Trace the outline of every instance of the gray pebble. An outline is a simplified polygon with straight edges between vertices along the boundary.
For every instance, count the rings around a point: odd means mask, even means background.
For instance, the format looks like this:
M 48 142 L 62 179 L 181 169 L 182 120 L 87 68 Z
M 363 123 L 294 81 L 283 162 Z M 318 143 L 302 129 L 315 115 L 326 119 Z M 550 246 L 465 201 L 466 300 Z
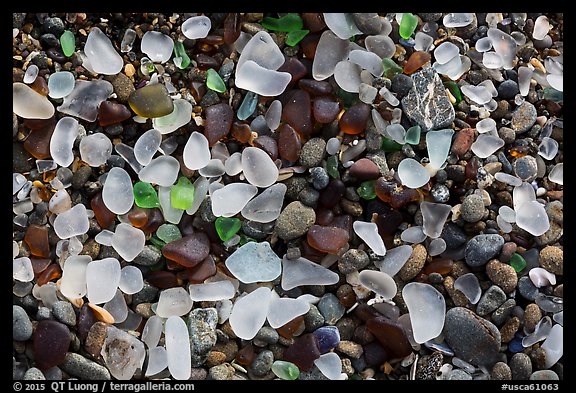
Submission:
M 325 169 L 321 167 L 314 167 L 309 169 L 310 176 L 310 180 L 313 186 L 316 190 L 321 190 L 327 187 L 330 181 L 329 175 Z
M 293 176 L 289 178 L 283 183 L 287 186 L 286 194 L 285 195 L 287 199 L 296 200 L 299 194 L 308 184 L 308 183 L 304 177 L 297 176 Z
M 442 239 L 445 241 L 447 249 L 456 249 L 465 244 L 467 240 L 467 236 L 465 232 L 464 232 L 462 228 L 455 224 L 451 222 L 445 225 L 441 234 Z
M 540 370 L 533 372 L 530 377 L 529 380 L 558 380 L 560 379 L 557 373 L 552 370 Z
M 504 140 L 505 144 L 509 144 L 515 141 L 516 137 L 516 134 L 514 130 L 508 127 L 502 127 L 498 129 L 498 136 L 503 140 Z
M 461 207 L 461 216 L 465 221 L 474 223 L 480 221 L 484 215 L 485 209 L 483 199 L 479 194 L 470 194 L 464 198 Z
M 278 332 L 270 326 L 263 326 L 257 333 L 253 340 L 255 346 L 264 347 L 269 344 L 274 344 L 278 342 L 279 336 Z
M 340 303 L 338 299 L 333 293 L 328 293 L 323 295 L 317 305 L 318 309 L 323 316 L 327 325 L 333 325 L 344 315 L 345 311 L 345 307 Z
M 484 316 L 490 313 L 495 310 L 506 301 L 506 295 L 502 289 L 496 285 L 492 285 L 491 287 L 487 289 L 481 297 L 477 305 L 476 312 L 479 316 Z
M 26 380 L 47 380 L 42 372 L 42 371 L 35 367 L 31 367 L 33 368 L 28 369 L 24 375 L 23 379 Z
M 446 185 L 438 183 L 436 183 L 432 188 L 430 192 L 431 195 L 434 202 L 439 203 L 447 203 L 450 197 L 450 193 L 449 189 Z
M 382 23 L 380 17 L 377 13 L 353 13 L 354 22 L 357 26 L 359 30 L 366 34 L 375 35 L 380 32 L 382 27 Z
M 428 274 L 428 279 L 429 283 L 435 285 L 439 285 L 443 283 L 444 279 L 444 277 L 439 273 L 435 272 Z
M 299 193 L 298 198 L 301 202 L 307 206 L 315 208 L 318 202 L 320 196 L 320 192 L 313 188 L 309 186 L 307 186 Z
M 46 44 L 47 47 L 54 48 L 58 47 L 60 45 L 59 40 L 54 34 L 50 33 L 47 33 L 40 36 L 40 41 L 45 44 Z
M 311 138 L 303 145 L 301 151 L 299 159 L 299 164 L 303 166 L 310 167 L 314 167 L 319 166 L 321 162 L 325 153 L 326 143 L 325 139 L 319 138 Z
M 503 362 L 498 362 L 496 363 L 495 363 L 491 371 L 490 376 L 492 380 L 510 380 L 512 379 L 512 375 L 511 370 L 507 363 Z
M 521 296 L 528 300 L 533 301 L 535 300 L 538 293 L 538 289 L 532 282 L 528 276 L 522 276 L 518 281 L 517 287 L 519 292 Z
M 444 329 L 443 331 L 447 344 L 454 352 L 456 356 L 466 361 L 476 365 L 491 365 L 497 361 L 497 357 L 500 349 L 501 341 L 500 333 L 497 327 L 489 321 L 480 317 L 471 310 L 461 307 L 454 307 L 446 313 Z
M 133 263 L 142 266 L 150 266 L 154 265 L 159 262 L 162 256 L 161 252 L 155 247 L 150 245 L 146 245 L 140 253 L 134 258 Z
M 76 323 L 76 315 L 72 304 L 66 301 L 58 301 L 53 304 L 52 311 L 55 318 L 59 321 L 69 326 L 74 326 Z
M 84 185 L 92 173 L 92 168 L 89 166 L 82 166 L 75 172 L 74 173 L 72 177 L 72 187 L 75 189 L 81 189 Z
M 35 166 L 32 164 L 35 162 L 31 155 L 24 149 L 22 143 L 13 143 L 12 157 L 13 167 L 13 173 L 23 173 L 30 172 Z
M 538 167 L 536 159 L 529 155 L 517 158 L 514 162 L 513 165 L 514 174 L 524 181 L 531 182 L 536 179 L 537 175 Z
M 111 378 L 109 371 L 103 366 L 95 362 L 88 359 L 77 353 L 71 352 L 67 352 L 64 362 L 59 365 L 60 368 L 67 373 L 79 379 L 92 380 L 110 380 Z
M 231 380 L 235 373 L 235 369 L 228 363 L 222 363 L 224 364 L 217 365 L 210 368 L 208 372 L 208 379 L 213 380 Z
M 527 131 L 533 126 L 536 121 L 537 115 L 537 111 L 533 104 L 527 101 L 526 101 L 516 108 L 512 114 L 511 127 L 518 135 Z
M 449 372 L 448 372 L 446 376 L 446 380 L 472 380 L 472 376 L 468 373 L 465 371 L 461 369 L 454 369 Z
M 266 223 L 260 223 L 255 221 L 247 220 L 242 221 L 242 231 L 248 236 L 253 238 L 257 240 L 264 240 L 273 232 L 274 228 L 274 222 Z
M 13 340 L 20 341 L 25 341 L 31 338 L 33 331 L 33 327 L 29 317 L 25 310 L 21 306 L 13 305 Z
M 135 308 L 138 304 L 145 303 L 149 303 L 157 299 L 158 295 L 159 289 L 151 285 L 144 281 L 144 285 L 142 289 L 138 292 L 132 295 L 132 301 L 131 305 Z
M 316 219 L 315 211 L 311 208 L 306 206 L 298 201 L 296 201 L 289 204 L 281 213 L 275 223 L 275 230 L 279 237 L 284 240 L 290 240 L 295 239 L 305 234 L 314 223 Z
M 421 357 L 418 361 L 415 378 L 417 380 L 435 380 L 437 372 L 439 371 L 443 363 L 443 356 L 441 352 L 435 352 L 432 354 Z
M 418 17 L 419 15 L 423 22 L 435 22 L 442 18 L 443 14 L 441 13 L 418 13 Z
M 520 352 L 513 355 L 509 362 L 513 380 L 528 380 L 532 372 L 532 362 L 529 356 L 521 352 Z
M 328 381 L 329 379 L 315 366 L 314 366 L 310 369 L 305 371 L 301 371 L 299 376 L 298 378 L 299 380 L 312 381 L 316 381 L 323 380 Z
M 255 358 L 251 365 L 251 370 L 253 374 L 260 377 L 264 376 L 269 372 L 274 361 L 274 356 L 271 350 L 264 350 L 258 354 Z
M 50 319 L 50 320 L 54 319 L 54 317 L 51 310 L 47 307 L 41 306 L 40 308 L 39 306 L 36 315 L 36 319 L 37 321 L 46 320 Z
M 508 299 L 502 304 L 492 313 L 491 318 L 492 322 L 497 326 L 501 326 L 509 317 L 513 309 L 516 305 L 516 301 L 513 299 Z
M 471 239 L 466 246 L 465 253 L 465 260 L 468 265 L 474 267 L 481 266 L 487 263 L 492 258 L 498 254 L 504 244 L 504 238 L 497 234 L 480 234 Z
M 305 332 L 312 332 L 324 325 L 325 320 L 323 316 L 318 309 L 315 304 L 310 304 L 310 308 L 308 312 L 304 314 Z
M 339 271 L 343 274 L 348 274 L 361 269 L 367 266 L 370 262 L 369 256 L 365 251 L 356 249 L 351 249 L 345 252 L 338 262 L 338 267 Z
M 391 82 L 392 82 L 390 90 L 395 93 L 399 100 L 405 97 L 411 89 L 413 85 L 413 81 L 411 77 L 403 73 L 399 73 L 392 77 Z
M 218 319 L 218 314 L 216 308 L 211 307 L 209 308 L 201 308 L 193 309 L 190 313 L 187 322 L 187 326 L 189 334 L 192 351 L 191 355 L 192 359 L 192 367 L 198 367 L 204 363 L 209 352 L 216 343 L 217 339 L 216 330 Z
M 498 93 L 498 97 L 506 100 L 514 98 L 519 92 L 519 88 L 518 83 L 511 79 L 503 81 L 497 88 Z
M 59 37 L 64 32 L 65 26 L 62 20 L 58 17 L 49 17 L 44 20 L 43 24 L 43 28 L 45 32 L 54 34 L 54 35 Z

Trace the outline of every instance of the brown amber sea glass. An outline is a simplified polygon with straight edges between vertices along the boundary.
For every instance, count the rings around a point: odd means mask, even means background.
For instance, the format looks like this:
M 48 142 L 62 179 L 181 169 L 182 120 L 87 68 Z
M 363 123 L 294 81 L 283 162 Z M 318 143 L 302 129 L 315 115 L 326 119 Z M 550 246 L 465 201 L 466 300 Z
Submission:
M 337 254 L 340 249 L 346 245 L 349 240 L 349 235 L 347 231 L 341 228 L 333 227 L 324 227 L 317 225 L 313 225 L 309 230 L 307 234 L 307 241 L 312 247 L 319 251 L 332 254 Z
M 185 267 L 191 267 L 195 266 L 204 260 L 209 255 L 210 247 L 209 240 L 206 234 L 202 233 L 195 233 L 174 241 L 165 245 L 162 250 L 163 255 L 167 258 Z
M 212 146 L 222 138 L 227 135 L 231 128 L 234 117 L 234 112 L 230 105 L 224 103 L 220 103 L 207 107 L 205 111 L 206 118 L 204 127 L 204 134 L 208 140 L 210 146 Z

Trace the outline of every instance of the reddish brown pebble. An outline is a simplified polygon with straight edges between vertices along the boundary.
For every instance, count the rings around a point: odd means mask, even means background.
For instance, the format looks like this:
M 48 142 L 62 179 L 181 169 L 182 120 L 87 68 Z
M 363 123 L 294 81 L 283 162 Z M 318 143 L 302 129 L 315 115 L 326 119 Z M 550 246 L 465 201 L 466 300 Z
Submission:
M 59 322 L 51 320 L 43 320 L 38 323 L 33 336 L 33 348 L 35 363 L 36 367 L 41 370 L 45 370 L 57 366 L 63 362 L 68 351 L 70 343 L 70 332 L 67 326 Z
M 299 88 L 308 92 L 312 96 L 322 96 L 329 95 L 333 93 L 333 87 L 329 82 L 325 81 L 317 81 L 313 79 L 301 79 L 298 83 Z
M 252 138 L 252 132 L 249 124 L 242 123 L 238 122 L 234 122 L 232 125 L 232 132 L 231 130 L 232 137 L 236 139 L 239 143 L 245 144 L 249 142 Z
M 235 359 L 238 364 L 246 366 L 250 365 L 254 360 L 256 356 L 253 345 L 249 343 L 238 351 L 236 354 Z
M 48 86 L 46 81 L 44 77 L 38 76 L 35 80 L 30 86 L 33 90 L 40 94 L 44 96 L 47 96 L 49 92 Z
M 398 323 L 384 317 L 377 317 L 367 321 L 366 324 L 368 329 L 376 338 L 384 348 L 387 354 L 389 354 L 391 358 L 402 358 L 409 355 L 412 351 L 412 347 L 407 337 L 403 327 Z
M 302 13 L 301 15 L 302 21 L 303 19 L 304 28 L 309 30 L 313 33 L 318 32 L 322 30 L 326 27 L 326 23 L 325 23 L 321 13 Z
M 366 104 L 362 102 L 359 102 L 349 107 L 344 113 L 341 117 L 339 121 L 339 126 L 342 132 L 353 135 L 362 133 L 365 130 L 368 118 L 369 118 L 371 110 L 371 106 Z
M 30 257 L 31 262 L 34 273 L 35 278 L 37 278 L 39 274 L 43 272 L 50 264 L 52 260 L 48 258 L 40 258 Z
M 50 121 L 39 127 L 31 130 L 23 144 L 24 149 L 37 159 L 47 159 L 51 158 L 50 147 L 50 143 L 55 127 L 56 123 L 52 117 Z
M 116 215 L 107 208 L 103 200 L 101 192 L 99 192 L 93 196 L 90 203 L 91 208 L 97 221 L 99 225 L 102 229 L 106 229 L 110 227 L 115 220 Z
M 326 124 L 330 123 L 336 119 L 341 110 L 339 102 L 334 98 L 330 96 L 321 96 L 314 98 L 312 103 L 312 107 L 314 119 L 319 123 Z
M 279 335 L 287 339 L 291 338 L 295 335 L 302 332 L 304 328 L 304 316 L 302 315 L 297 317 L 276 329 Z
M 365 158 L 361 158 L 352 165 L 349 170 L 350 175 L 354 177 L 359 180 L 368 180 L 377 179 L 380 175 L 380 171 L 378 167 L 374 162 L 369 159 Z
M 284 160 L 291 162 L 296 162 L 299 158 L 302 146 L 300 138 L 294 129 L 290 125 L 283 123 L 279 127 L 276 131 L 278 135 L 278 153 L 280 157 Z
M 222 138 L 226 136 L 230 130 L 234 116 L 234 112 L 230 105 L 224 103 L 221 103 L 210 106 L 205 109 L 205 116 L 206 116 L 204 128 L 204 134 L 208 140 L 210 147 L 217 143 Z
M 464 128 L 457 132 L 456 133 L 451 149 L 451 152 L 458 156 L 458 157 L 462 157 L 470 148 L 475 138 L 475 133 L 473 128 Z
M 52 118 L 46 119 L 24 119 L 23 123 L 24 125 L 32 130 L 36 130 L 45 128 L 46 127 L 51 125 L 54 127 L 56 123 L 56 120 L 54 116 L 50 117 Z
M 404 66 L 403 70 L 405 74 L 409 75 L 413 73 L 419 69 L 428 62 L 430 61 L 431 55 L 427 52 L 419 51 L 415 51 L 410 56 Z
M 206 234 L 202 233 L 195 233 L 190 235 L 166 244 L 162 250 L 162 254 L 167 258 L 185 267 L 191 267 L 195 266 L 204 260 L 209 254 L 210 249 L 209 240 Z
M 311 247 L 315 248 L 319 251 L 331 254 L 337 254 L 340 249 L 346 245 L 349 240 L 349 235 L 347 231 L 341 228 L 333 227 L 323 227 L 318 225 L 314 225 L 307 231 L 307 240 Z
M 233 45 L 233 43 L 237 40 L 240 35 L 241 31 L 240 14 L 238 13 L 228 13 L 224 21 L 224 42 L 229 45 Z
M 330 226 L 339 228 L 343 229 L 348 232 L 349 238 L 353 236 L 353 224 L 354 220 L 352 216 L 348 214 L 340 214 L 342 215 L 335 216 Z
M 379 367 L 390 358 L 383 346 L 377 341 L 374 341 L 370 343 L 363 346 L 363 354 L 367 365 L 373 367 Z
M 191 268 L 188 268 L 187 271 L 188 275 L 187 276 L 189 283 L 198 284 L 203 283 L 205 279 L 215 275 L 217 270 L 213 257 L 209 255 L 203 262 Z
M 402 214 L 397 210 L 391 209 L 378 215 L 376 219 L 376 223 L 378 227 L 379 234 L 383 237 L 392 236 L 395 234 L 403 220 Z
M 224 37 L 219 35 L 214 34 L 210 34 L 205 37 L 197 40 L 199 41 L 197 42 L 206 44 L 212 46 L 220 45 L 224 44 Z
M 292 78 L 287 87 L 289 89 L 302 78 L 306 75 L 308 71 L 305 65 L 299 60 L 295 57 L 288 57 L 284 63 L 276 70 L 279 72 L 287 72 L 291 74 Z
M 253 145 L 265 151 L 270 157 L 274 162 L 278 157 L 278 145 L 275 139 L 269 136 L 260 136 L 253 140 Z
M 176 276 L 174 273 L 167 271 L 157 271 L 149 273 L 146 277 L 146 281 L 151 285 L 158 288 L 162 289 L 166 289 L 178 286 L 178 281 Z
M 281 118 L 282 120 L 291 126 L 301 135 L 310 135 L 313 129 L 312 124 L 312 116 L 310 95 L 306 91 L 300 90 L 294 90 L 287 101 L 283 106 Z
M 310 33 L 303 38 L 300 42 L 300 48 L 301 46 L 303 56 L 308 59 L 313 60 L 321 35 L 320 31 L 316 33 Z
M 420 201 L 422 197 L 420 193 L 415 189 L 408 188 L 398 184 L 393 181 L 388 181 L 382 177 L 376 180 L 375 189 L 376 195 L 383 201 L 389 203 L 391 207 L 397 209 L 412 202 Z
M 26 232 L 24 239 L 29 248 L 32 255 L 40 257 L 48 258 L 50 253 L 50 247 L 48 239 L 48 229 L 46 226 L 42 226 L 35 224 L 30 224 Z
M 474 155 L 467 163 L 465 167 L 465 175 L 466 179 L 472 180 L 476 181 L 477 177 L 478 171 L 481 165 L 479 160 Z
M 377 311 L 374 307 L 368 305 L 364 302 L 360 302 L 358 306 L 354 308 L 353 312 L 354 316 L 365 322 L 366 322 L 371 319 L 382 316 L 382 314 Z
M 503 246 L 499 256 L 500 261 L 505 263 L 509 261 L 511 257 L 517 250 L 517 244 L 513 242 L 505 242 Z
M 52 263 L 41 273 L 38 275 L 37 282 L 37 286 L 41 286 L 51 281 L 56 280 L 61 277 L 62 271 L 58 263 Z
M 332 179 L 326 188 L 321 191 L 319 199 L 320 204 L 327 208 L 333 208 L 339 203 L 343 196 L 346 190 L 346 186 L 341 180 L 337 179 Z
M 94 323 L 90 329 L 86 338 L 84 348 L 88 354 L 92 356 L 97 357 L 101 355 L 101 351 L 105 343 L 108 327 L 106 323 L 98 321 L 99 322 Z
M 81 341 L 84 342 L 87 336 L 92 325 L 98 321 L 91 308 L 90 308 L 86 302 L 81 308 L 78 315 L 77 324 L 77 329 L 78 335 Z
M 283 354 L 282 360 L 292 362 L 302 370 L 305 371 L 311 369 L 314 364 L 314 360 L 318 359 L 321 354 L 319 350 L 316 336 L 311 333 L 307 333 L 297 338 L 294 343 L 286 348 Z
M 324 207 L 320 207 L 316 209 L 316 219 L 315 223 L 322 226 L 328 226 L 333 221 L 334 217 L 334 212 L 330 209 Z
M 109 101 L 103 101 L 100 105 L 98 111 L 98 124 L 103 127 L 110 125 L 119 123 L 132 117 L 132 113 L 130 111 L 125 105 Z
M 320 263 L 325 256 L 327 254 L 323 253 L 322 253 L 315 249 L 310 246 L 306 241 L 302 240 L 300 244 L 301 254 L 303 257 L 311 261 L 318 263 Z

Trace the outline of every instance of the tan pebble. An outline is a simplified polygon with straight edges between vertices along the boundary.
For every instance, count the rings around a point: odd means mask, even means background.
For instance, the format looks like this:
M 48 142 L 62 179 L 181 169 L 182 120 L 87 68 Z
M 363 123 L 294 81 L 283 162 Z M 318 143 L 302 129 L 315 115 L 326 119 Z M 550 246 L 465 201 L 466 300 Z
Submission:
M 427 253 L 426 248 L 421 244 L 417 244 L 413 246 L 413 251 L 408 261 L 404 265 L 399 272 L 399 277 L 404 281 L 408 281 L 412 279 L 417 276 L 424 266 L 426 261 Z
M 506 293 L 508 293 L 515 289 L 518 281 L 518 277 L 516 271 L 510 265 L 502 263 L 495 259 L 493 259 L 487 263 L 486 267 L 486 271 L 488 276 L 493 283 L 497 285 Z
M 515 334 L 518 330 L 520 326 L 520 321 L 518 317 L 511 317 L 504 325 L 500 330 L 501 338 L 502 343 L 507 343 L 511 341 L 514 337 Z
M 467 298 L 461 291 L 454 288 L 454 278 L 448 275 L 444 280 L 443 284 L 448 294 L 453 301 L 455 305 L 461 307 L 465 307 L 469 302 Z
M 129 64 L 126 64 L 124 68 L 124 72 L 128 77 L 132 77 L 136 72 L 135 68 L 132 64 L 128 63 Z
M 344 354 L 353 358 L 357 359 L 362 355 L 363 351 L 363 349 L 361 345 L 357 343 L 351 341 L 345 340 L 341 340 L 336 349 L 338 351 Z
M 464 261 L 454 261 L 453 265 L 452 266 L 451 276 L 455 279 L 465 274 L 470 273 L 470 270 L 468 266 Z
M 226 356 L 227 355 L 222 352 L 218 351 L 210 351 L 208 354 L 206 361 L 206 366 L 211 367 L 224 363 L 226 360 Z
M 106 323 L 101 322 L 97 322 L 93 325 L 92 325 L 89 331 L 84 344 L 84 349 L 91 355 L 95 357 L 99 357 L 101 353 L 101 350 L 104 345 L 106 339 L 108 326 Z
M 530 303 L 525 307 L 524 318 L 524 327 L 527 332 L 533 332 L 537 323 L 542 319 L 542 313 L 538 305 L 534 303 Z
M 88 302 L 88 306 L 93 310 L 95 315 L 98 320 L 103 322 L 105 323 L 112 324 L 115 322 L 114 318 L 108 311 L 101 307 Z
M 539 262 L 540 266 L 550 272 L 555 274 L 562 275 L 563 273 L 563 249 L 555 246 L 547 246 L 540 251 Z
M 530 60 L 530 64 L 531 64 L 535 67 L 539 69 L 543 72 L 546 72 L 546 70 L 543 64 L 537 58 L 533 58 Z

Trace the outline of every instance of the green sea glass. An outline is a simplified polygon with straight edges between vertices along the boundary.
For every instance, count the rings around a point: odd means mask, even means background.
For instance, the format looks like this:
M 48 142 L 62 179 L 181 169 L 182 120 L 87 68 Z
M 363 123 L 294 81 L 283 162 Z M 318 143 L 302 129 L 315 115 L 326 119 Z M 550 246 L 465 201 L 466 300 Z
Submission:
M 160 205 L 157 193 L 153 186 L 149 183 L 139 181 L 134 184 L 133 189 L 134 199 L 135 203 L 138 207 L 145 208 L 152 208 L 159 207 Z
M 193 204 L 194 200 L 194 186 L 189 179 L 183 176 L 180 176 L 177 183 L 173 185 L 170 191 L 171 203 L 173 208 L 185 210 L 190 208 Z
M 215 222 L 215 227 L 217 232 L 219 236 L 222 241 L 226 241 L 233 237 L 241 228 L 241 220 L 237 218 L 231 217 L 218 217 Z

